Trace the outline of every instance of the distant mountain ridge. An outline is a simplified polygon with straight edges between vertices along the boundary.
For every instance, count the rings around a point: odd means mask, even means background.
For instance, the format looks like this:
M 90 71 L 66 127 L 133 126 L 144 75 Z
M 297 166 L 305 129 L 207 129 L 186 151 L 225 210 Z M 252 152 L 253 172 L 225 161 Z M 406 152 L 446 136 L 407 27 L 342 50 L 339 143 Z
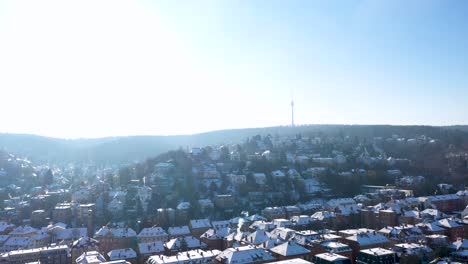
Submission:
M 361 125 L 305 125 L 292 128 L 284 126 L 259 128 L 232 129 L 215 131 L 190 135 L 158 136 L 143 136 L 109 137 L 93 139 L 62 139 L 26 134 L 12 134 L 0 133 L 0 148 L 5 150 L 28 158 L 34 161 L 41 162 L 67 163 L 72 162 L 94 162 L 98 164 L 116 164 L 137 161 L 152 157 L 164 152 L 180 148 L 199 147 L 216 144 L 239 143 L 247 138 L 258 134 L 263 135 L 292 135 L 302 133 L 320 133 L 333 135 L 341 133 L 346 135 L 364 137 L 399 135 L 405 137 L 409 137 L 422 134 L 436 138 L 450 131 L 456 131 L 468 135 L 468 126 L 454 126 L 444 127 L 420 126 Z

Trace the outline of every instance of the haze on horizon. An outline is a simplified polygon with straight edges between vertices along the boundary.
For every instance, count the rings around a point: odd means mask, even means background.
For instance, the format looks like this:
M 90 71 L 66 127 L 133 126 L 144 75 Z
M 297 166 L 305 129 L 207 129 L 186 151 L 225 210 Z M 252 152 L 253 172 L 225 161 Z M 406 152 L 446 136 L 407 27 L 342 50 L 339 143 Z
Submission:
M 397 0 L 375 1 L 358 0 L 346 1 L 163 1 L 0 1 L 0 132 L 35 134 L 66 138 L 143 135 L 187 134 L 231 128 L 260 127 L 290 124 L 290 100 L 294 98 L 296 124 L 364 124 L 443 125 L 468 124 L 468 30 L 468 1 L 409 1 Z

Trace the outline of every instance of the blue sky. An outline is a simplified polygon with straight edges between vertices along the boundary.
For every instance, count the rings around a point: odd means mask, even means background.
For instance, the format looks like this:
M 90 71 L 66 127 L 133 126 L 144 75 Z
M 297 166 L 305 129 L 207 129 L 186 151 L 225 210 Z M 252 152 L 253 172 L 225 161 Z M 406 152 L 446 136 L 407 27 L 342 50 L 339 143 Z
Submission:
M 468 73 L 468 22 L 466 1 L 271 1 L 172 1 L 0 1 L 0 86 L 3 102 L 0 106 L 2 121 L 0 132 L 18 132 L 70 138 L 127 135 L 187 134 L 218 129 L 286 125 L 290 123 L 290 99 L 294 98 L 297 124 L 414 124 L 447 125 L 468 123 Z

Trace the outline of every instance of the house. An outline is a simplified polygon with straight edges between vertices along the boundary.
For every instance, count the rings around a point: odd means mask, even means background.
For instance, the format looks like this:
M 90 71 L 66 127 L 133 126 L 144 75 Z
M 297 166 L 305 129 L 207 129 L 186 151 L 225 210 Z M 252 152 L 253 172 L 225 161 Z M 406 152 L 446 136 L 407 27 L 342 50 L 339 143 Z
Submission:
M 390 264 L 397 263 L 396 260 L 396 255 L 393 251 L 382 248 L 371 248 L 369 249 L 361 250 L 358 255 L 356 261 L 357 264 L 372 264 L 383 263 Z
M 352 257 L 352 249 L 349 245 L 342 243 L 334 241 L 323 241 L 325 242 L 321 242 L 320 244 L 326 252 L 331 253 L 336 253 L 349 258 L 351 259 Z
M 449 244 L 448 239 L 448 237 L 444 235 L 439 235 L 436 234 L 432 235 L 426 235 L 425 238 L 426 243 L 432 248 L 438 248 L 445 247 Z
M 151 242 L 161 241 L 166 242 L 169 238 L 169 236 L 163 228 L 154 226 L 154 227 L 147 228 L 143 228 L 137 236 L 138 242 L 142 243 Z
M 225 239 L 226 244 L 226 248 L 232 247 L 239 246 L 244 243 L 241 242 L 244 241 L 247 237 L 247 236 L 251 234 L 251 233 L 247 231 L 245 232 L 240 229 L 237 229 L 236 231 L 229 234 Z
M 114 249 L 130 248 L 136 241 L 137 237 L 136 233 L 132 228 L 110 227 L 104 226 L 98 230 L 95 234 L 94 238 L 99 242 L 99 248 L 101 252 L 108 252 Z
M 399 263 L 426 263 L 433 258 L 433 251 L 429 246 L 415 243 L 400 243 L 402 244 L 397 244 L 393 247 L 393 251 L 397 254 L 397 256 Z
M 214 203 L 218 209 L 230 209 L 234 207 L 235 205 L 235 198 L 233 195 L 227 194 L 223 194 L 225 195 L 216 195 L 214 199 Z
M 211 223 L 209 219 L 197 219 L 193 220 L 190 220 L 189 225 L 191 232 L 193 236 L 198 237 L 202 235 L 204 233 L 209 229 L 211 228 Z
M 2 262 L 4 261 L 10 264 L 21 264 L 30 262 L 39 261 L 39 263 L 49 264 L 62 263 L 70 263 L 70 251 L 68 246 L 64 245 L 60 245 L 58 246 L 42 247 L 38 248 L 28 249 L 15 250 L 5 253 L 1 255 Z
M 266 207 L 266 208 L 262 210 L 261 214 L 270 221 L 274 219 L 285 218 L 287 217 L 287 215 L 283 207 Z
M 356 201 L 352 198 L 339 198 L 337 199 L 332 199 L 328 201 L 325 205 L 325 209 L 332 211 L 334 211 L 336 207 L 343 206 L 352 205 L 356 205 Z
M 200 240 L 204 243 L 210 248 L 221 250 L 225 248 L 226 246 L 225 240 L 227 236 L 231 233 L 235 231 L 234 229 L 230 229 L 229 227 L 225 227 L 215 228 L 215 227 L 208 230 L 203 234 L 200 236 Z
M 0 251 L 3 251 L 3 246 L 5 242 L 9 239 L 9 236 L 7 235 L 0 235 Z
M 151 242 L 146 242 L 138 243 L 138 250 L 139 258 L 138 256 L 139 262 L 139 263 L 143 263 L 151 256 L 156 255 L 160 255 L 165 253 L 165 249 L 164 244 L 162 241 L 155 241 Z
M 318 254 L 313 257 L 313 263 L 316 264 L 351 264 L 351 262 L 350 258 L 338 254 L 332 253 L 321 253 L 323 254 Z
M 422 230 L 425 235 L 444 235 L 446 230 L 435 222 L 431 222 L 429 223 L 422 223 L 415 225 Z
M 99 243 L 98 241 L 92 238 L 85 236 L 87 237 L 81 237 L 73 242 L 71 245 L 71 257 L 72 261 L 76 260 L 77 258 L 87 251 L 99 251 L 99 246 L 98 248 Z
M 465 226 L 456 222 L 452 219 L 448 218 L 437 221 L 437 225 L 445 229 L 445 235 L 448 236 L 451 241 L 455 241 L 459 238 L 463 238 L 465 234 Z
M 468 261 L 468 240 L 466 239 L 459 239 L 453 243 L 448 248 L 452 251 L 450 255 L 451 256 L 453 260 L 462 262 L 463 263 L 467 263 Z
M 114 249 L 107 253 L 107 255 L 111 261 L 124 260 L 125 260 L 131 263 L 132 264 L 136 264 L 137 262 L 137 253 L 131 248 L 125 248 L 123 249 Z
M 389 226 L 381 229 L 376 232 L 383 235 L 394 242 L 401 242 L 405 241 L 410 242 L 414 242 L 418 241 L 424 237 L 423 232 L 421 229 L 415 226 L 409 225 L 404 225 L 400 226 Z
M 277 260 L 282 260 L 298 258 L 304 259 L 308 260 L 310 257 L 310 250 L 307 249 L 293 241 L 288 241 L 286 242 L 281 244 L 277 246 L 270 249 L 269 250 Z
M 210 214 L 214 209 L 214 203 L 209 199 L 202 199 L 198 200 L 198 201 L 200 213 L 204 215 L 206 214 Z
M 177 205 L 175 213 L 176 215 L 175 223 L 178 224 L 183 224 L 189 221 L 189 211 L 191 207 L 191 204 L 188 202 L 182 202 Z
M 56 243 L 60 242 L 63 244 L 67 244 L 71 243 L 75 240 L 79 239 L 81 237 L 87 237 L 87 232 L 88 234 L 87 228 L 65 228 L 57 226 L 48 230 L 48 232 L 51 236 L 52 238 L 52 242 Z
M 276 228 L 276 227 L 272 222 L 268 222 L 263 220 L 257 220 L 259 221 L 254 221 L 249 227 L 249 229 L 253 232 L 260 229 L 267 231 L 270 231 Z
M 106 261 L 105 257 L 98 252 L 96 251 L 89 251 L 85 252 L 76 259 L 76 264 L 97 264 L 106 262 Z
M 295 235 L 296 231 L 292 229 L 283 227 L 278 227 L 270 232 L 270 238 L 279 239 L 283 241 L 286 241 L 293 237 Z
M 304 246 L 308 246 L 312 241 L 317 240 L 321 237 L 320 236 L 318 232 L 311 230 L 306 230 L 302 231 L 296 231 L 294 235 L 293 236 L 293 240 L 299 244 Z
M 439 210 L 445 213 L 449 214 L 455 211 L 461 210 L 463 208 L 463 204 L 462 201 L 458 195 L 454 194 L 448 194 L 446 195 L 442 195 L 428 196 L 425 202 L 425 206 L 429 208 L 434 208 Z
M 324 211 L 319 211 L 311 215 L 311 219 L 317 221 L 326 222 L 330 222 L 335 221 L 336 215 L 334 212 Z
M 10 237 L 4 242 L 3 247 L 3 251 L 5 251 L 6 252 L 15 250 L 32 248 L 33 246 L 33 242 L 32 238 L 26 237 Z
M 192 236 L 183 236 L 185 237 L 180 237 L 174 238 L 165 243 L 164 245 L 166 249 L 166 253 L 169 254 L 174 254 L 178 252 L 196 249 L 203 249 L 207 248 L 207 244 L 204 243 L 200 240 Z
M 252 245 L 259 245 L 269 240 L 269 233 L 262 229 L 257 229 L 256 231 L 250 234 L 244 239 L 244 243 Z
M 229 248 L 221 252 L 215 259 L 215 263 L 220 264 L 244 264 L 265 263 L 270 262 L 276 260 L 269 252 L 264 249 L 248 245 L 249 246 L 244 246 L 232 248 Z
M 281 260 L 283 261 L 268 262 L 271 264 L 314 264 L 311 262 L 307 261 L 303 259 L 295 258 L 296 259 Z
M 355 259 L 360 251 L 364 249 L 367 249 L 379 247 L 385 248 L 390 246 L 390 240 L 384 236 L 375 232 L 370 232 L 368 233 L 361 233 L 350 236 L 343 239 L 343 243 L 348 244 L 352 248 L 353 252 L 353 259 Z
M 289 228 L 294 224 L 289 220 L 280 218 L 278 219 L 273 219 L 272 222 L 275 226 L 276 228 L 281 227 Z
M 0 235 L 5 235 L 12 231 L 15 227 L 15 225 L 8 223 L 4 221 L 0 221 Z
M 39 233 L 40 230 L 32 227 L 30 226 L 20 226 L 15 228 L 10 232 L 7 234 L 11 237 L 19 237 L 30 238 Z
M 55 222 L 61 222 L 65 223 L 70 224 L 70 223 L 72 219 L 72 211 L 71 204 L 69 203 L 60 203 L 56 205 L 52 212 L 52 220 Z
M 338 235 L 342 236 L 343 238 L 351 236 L 356 234 L 371 233 L 375 232 L 375 230 L 367 228 L 359 228 L 357 229 L 352 229 L 340 230 L 338 233 Z
M 170 227 L 168 228 L 168 232 L 170 239 L 187 236 L 191 234 L 188 226 L 178 226 L 174 227 Z
M 166 264 L 197 263 L 204 263 L 209 264 L 214 262 L 215 257 L 222 252 L 218 250 L 212 250 L 206 251 L 198 249 L 196 250 L 192 250 L 184 252 L 181 252 L 173 256 L 161 255 L 156 256 L 152 256 L 147 260 L 146 264 Z
M 461 218 L 464 219 L 467 217 L 468 217 L 468 205 L 461 213 Z
M 285 206 L 284 209 L 286 213 L 286 218 L 291 218 L 295 216 L 299 216 L 301 214 L 301 210 L 298 206 L 294 206 L 290 205 L 289 206 Z

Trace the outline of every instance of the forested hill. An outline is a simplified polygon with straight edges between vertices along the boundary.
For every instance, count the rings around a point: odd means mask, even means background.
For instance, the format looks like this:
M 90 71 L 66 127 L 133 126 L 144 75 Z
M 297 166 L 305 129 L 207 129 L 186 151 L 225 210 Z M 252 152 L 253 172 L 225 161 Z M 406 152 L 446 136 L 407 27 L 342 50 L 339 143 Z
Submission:
M 254 135 L 292 135 L 299 134 L 315 136 L 340 136 L 363 137 L 373 137 L 377 136 L 386 137 L 396 134 L 407 138 L 422 135 L 443 139 L 449 137 L 456 142 L 467 142 L 468 136 L 468 126 L 437 127 L 425 126 L 352 125 L 307 125 L 294 127 L 276 127 L 237 129 L 215 131 L 191 135 L 161 136 L 144 136 L 110 137 L 95 139 L 63 139 L 24 134 L 0 134 L 0 149 L 17 154 L 38 162 L 52 162 L 56 163 L 77 162 L 86 162 L 90 161 L 98 163 L 115 164 L 140 160 L 171 150 L 190 147 L 200 147 L 217 144 L 239 143 Z

